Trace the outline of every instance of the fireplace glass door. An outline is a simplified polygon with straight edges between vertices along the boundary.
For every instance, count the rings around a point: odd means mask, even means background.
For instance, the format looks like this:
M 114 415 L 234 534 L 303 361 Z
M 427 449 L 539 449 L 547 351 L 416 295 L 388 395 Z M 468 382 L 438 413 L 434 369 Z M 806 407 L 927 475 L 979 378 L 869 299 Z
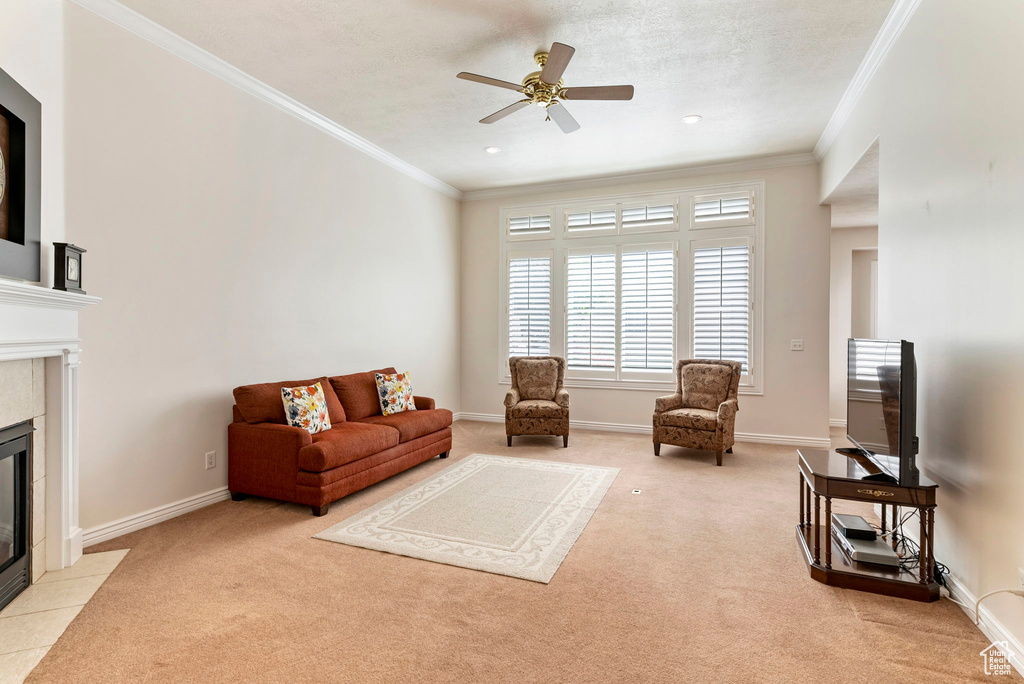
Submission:
M 0 430 L 0 610 L 29 585 L 29 560 L 30 546 L 28 542 L 29 502 L 29 465 L 31 424 L 26 422 Z

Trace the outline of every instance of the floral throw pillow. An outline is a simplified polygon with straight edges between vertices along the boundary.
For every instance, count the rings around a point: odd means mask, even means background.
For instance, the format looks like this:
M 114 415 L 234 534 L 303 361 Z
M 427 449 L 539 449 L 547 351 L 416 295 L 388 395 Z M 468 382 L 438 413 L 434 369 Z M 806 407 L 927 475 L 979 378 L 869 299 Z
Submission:
M 331 429 L 331 425 L 326 404 L 326 400 L 321 384 L 318 382 L 311 386 L 307 386 L 288 388 L 281 388 L 282 399 L 288 425 L 302 428 L 313 434 Z
M 378 373 L 375 376 L 381 408 L 382 415 L 390 415 L 406 411 L 416 410 L 409 373 L 382 374 Z

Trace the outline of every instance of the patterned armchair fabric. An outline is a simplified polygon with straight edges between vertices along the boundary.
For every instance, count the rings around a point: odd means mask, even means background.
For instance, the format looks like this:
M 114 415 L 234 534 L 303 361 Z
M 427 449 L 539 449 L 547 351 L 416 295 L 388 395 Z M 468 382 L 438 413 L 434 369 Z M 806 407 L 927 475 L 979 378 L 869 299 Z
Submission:
M 569 430 L 569 394 L 563 387 L 566 362 L 562 357 L 540 356 L 510 357 L 511 387 L 504 400 L 506 430 L 508 445 L 512 445 L 512 437 L 519 435 L 559 435 L 563 437 L 563 444 L 567 447 Z
M 655 455 L 659 455 L 661 443 L 715 452 L 718 466 L 722 466 L 723 452 L 733 450 L 735 416 L 738 409 L 738 388 L 742 367 L 739 362 L 722 360 L 688 359 L 679 361 L 676 368 L 677 390 L 675 394 L 656 398 L 653 419 L 653 438 Z

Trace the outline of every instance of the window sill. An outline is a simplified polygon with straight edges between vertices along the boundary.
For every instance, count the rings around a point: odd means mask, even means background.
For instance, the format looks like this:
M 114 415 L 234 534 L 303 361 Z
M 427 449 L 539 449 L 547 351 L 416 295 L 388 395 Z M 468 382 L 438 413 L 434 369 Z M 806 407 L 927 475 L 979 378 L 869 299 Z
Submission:
M 563 383 L 563 387 L 570 388 L 620 390 L 659 392 L 663 394 L 670 394 L 675 392 L 676 384 L 674 380 L 656 381 L 567 378 L 566 378 Z M 738 388 L 738 395 L 764 396 L 763 390 L 750 386 L 742 386 Z M 511 380 L 509 376 L 505 376 L 498 383 L 502 385 L 511 385 Z

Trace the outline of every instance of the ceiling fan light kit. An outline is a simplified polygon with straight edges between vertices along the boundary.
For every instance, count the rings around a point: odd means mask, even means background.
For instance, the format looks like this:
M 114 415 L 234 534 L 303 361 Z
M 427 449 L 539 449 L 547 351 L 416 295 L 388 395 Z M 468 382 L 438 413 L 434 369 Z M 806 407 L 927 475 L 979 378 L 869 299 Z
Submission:
M 493 123 L 531 104 L 544 108 L 547 114 L 547 120 L 554 121 L 565 134 L 578 130 L 580 126 L 562 104 L 563 100 L 632 100 L 634 89 L 632 85 L 603 86 L 565 88 L 562 76 L 575 51 L 571 46 L 555 42 L 548 52 L 539 52 L 534 55 L 534 61 L 542 68 L 527 75 L 521 85 L 466 72 L 458 73 L 457 78 L 517 91 L 523 94 L 525 98 L 480 120 L 484 124 Z

